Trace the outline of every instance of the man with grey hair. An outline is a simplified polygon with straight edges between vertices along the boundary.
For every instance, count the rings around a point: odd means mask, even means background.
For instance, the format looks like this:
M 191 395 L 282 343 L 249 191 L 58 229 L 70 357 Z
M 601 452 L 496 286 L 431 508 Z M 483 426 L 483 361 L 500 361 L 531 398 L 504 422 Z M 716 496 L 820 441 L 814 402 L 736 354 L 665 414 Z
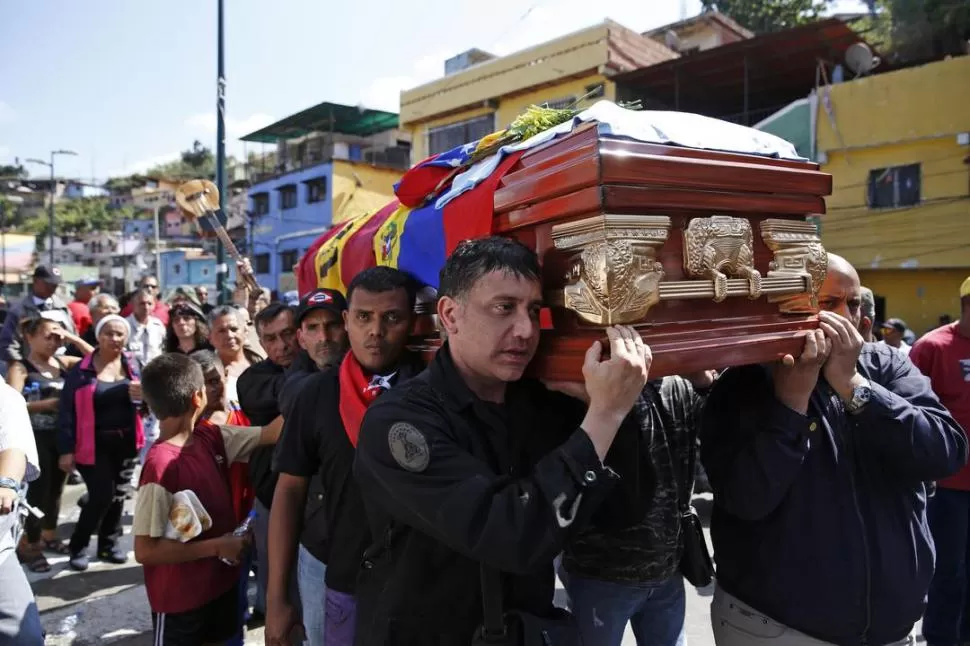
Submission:
M 226 381 L 226 402 L 238 404 L 236 385 L 239 376 L 252 365 L 262 360 L 262 356 L 246 345 L 247 319 L 239 309 L 233 306 L 219 306 L 209 313 L 210 343 L 216 351 L 220 368 Z
M 867 287 L 863 286 L 860 289 L 860 321 L 858 326 L 860 334 L 866 342 L 875 342 L 872 332 L 875 319 L 875 303 L 873 291 Z

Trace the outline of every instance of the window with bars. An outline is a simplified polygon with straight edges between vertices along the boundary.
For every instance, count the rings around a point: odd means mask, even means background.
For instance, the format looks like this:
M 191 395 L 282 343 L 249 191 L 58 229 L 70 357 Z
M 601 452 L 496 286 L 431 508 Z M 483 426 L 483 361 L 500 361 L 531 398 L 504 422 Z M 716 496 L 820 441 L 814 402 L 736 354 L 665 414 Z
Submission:
M 868 181 L 868 203 L 870 208 L 894 208 L 919 204 L 921 197 L 921 168 L 919 163 L 907 165 L 870 170 Z
M 293 267 L 299 262 L 299 254 L 298 250 L 287 250 L 280 253 L 281 272 L 289 272 L 293 271 Z
M 495 120 L 494 113 L 464 121 L 435 128 L 429 129 L 428 134 L 428 154 L 432 155 L 442 153 L 467 143 L 475 141 L 495 131 L 494 124 Z
M 262 253 L 253 256 L 253 271 L 257 274 L 266 274 L 270 273 L 270 253 Z
M 542 105 L 551 109 L 565 109 L 569 108 L 575 104 L 576 100 L 575 95 L 561 98 L 544 102 Z
M 269 214 L 269 194 L 264 192 L 252 195 L 254 215 L 259 216 Z
M 327 179 L 325 176 L 306 181 L 307 191 L 307 203 L 315 203 L 323 201 L 326 199 L 327 191 Z
M 283 186 L 278 189 L 280 197 L 280 209 L 285 210 L 295 208 L 297 205 L 297 189 L 295 185 L 286 185 L 288 186 Z

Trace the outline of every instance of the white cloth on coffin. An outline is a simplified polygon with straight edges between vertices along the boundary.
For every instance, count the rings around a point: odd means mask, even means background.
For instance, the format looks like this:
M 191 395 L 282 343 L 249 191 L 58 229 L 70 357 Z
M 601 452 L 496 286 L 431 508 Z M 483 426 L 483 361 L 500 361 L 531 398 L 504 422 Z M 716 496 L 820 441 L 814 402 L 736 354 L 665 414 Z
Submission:
M 450 189 L 436 201 L 436 208 L 440 209 L 453 199 L 476 186 L 493 173 L 505 155 L 541 145 L 560 135 L 567 134 L 580 124 L 592 121 L 598 122 L 600 134 L 633 139 L 649 143 L 670 144 L 699 149 L 724 151 L 804 161 L 797 153 L 794 145 L 775 135 L 748 127 L 692 113 L 668 111 L 641 111 L 625 109 L 610 101 L 601 100 L 572 119 L 538 134 L 525 141 L 503 147 L 495 154 L 475 164 L 466 171 L 456 176 Z

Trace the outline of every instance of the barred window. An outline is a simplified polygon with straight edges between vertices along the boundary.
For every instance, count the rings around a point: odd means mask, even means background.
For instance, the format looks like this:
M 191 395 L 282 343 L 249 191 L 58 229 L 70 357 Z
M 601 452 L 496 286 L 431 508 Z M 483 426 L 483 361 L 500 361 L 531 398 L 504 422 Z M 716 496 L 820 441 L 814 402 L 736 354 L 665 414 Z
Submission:
M 493 114 L 483 116 L 440 127 L 429 129 L 428 134 L 428 155 L 433 155 L 448 151 L 464 144 L 476 141 L 495 131 L 495 118 Z

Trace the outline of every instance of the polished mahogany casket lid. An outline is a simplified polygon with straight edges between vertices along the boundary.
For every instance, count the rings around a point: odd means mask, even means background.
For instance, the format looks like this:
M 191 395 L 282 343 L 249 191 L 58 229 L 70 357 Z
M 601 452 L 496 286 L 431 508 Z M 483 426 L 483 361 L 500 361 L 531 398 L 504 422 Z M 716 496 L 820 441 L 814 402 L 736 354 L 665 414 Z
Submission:
M 800 353 L 805 331 L 817 326 L 817 292 L 825 276 L 827 259 L 815 227 L 806 216 L 825 213 L 824 196 L 831 193 L 832 176 L 818 171 L 818 164 L 763 156 L 654 144 L 606 135 L 596 123 L 586 123 L 565 136 L 527 151 L 502 179 L 494 196 L 494 230 L 496 234 L 512 237 L 535 249 L 542 263 L 545 298 L 552 315 L 553 329 L 543 331 L 539 352 L 529 372 L 547 379 L 580 380 L 584 352 L 595 339 L 604 339 L 603 327 L 613 324 L 634 324 L 653 351 L 652 377 L 775 360 L 787 353 Z M 433 334 L 418 342 L 429 351 L 438 344 Z

